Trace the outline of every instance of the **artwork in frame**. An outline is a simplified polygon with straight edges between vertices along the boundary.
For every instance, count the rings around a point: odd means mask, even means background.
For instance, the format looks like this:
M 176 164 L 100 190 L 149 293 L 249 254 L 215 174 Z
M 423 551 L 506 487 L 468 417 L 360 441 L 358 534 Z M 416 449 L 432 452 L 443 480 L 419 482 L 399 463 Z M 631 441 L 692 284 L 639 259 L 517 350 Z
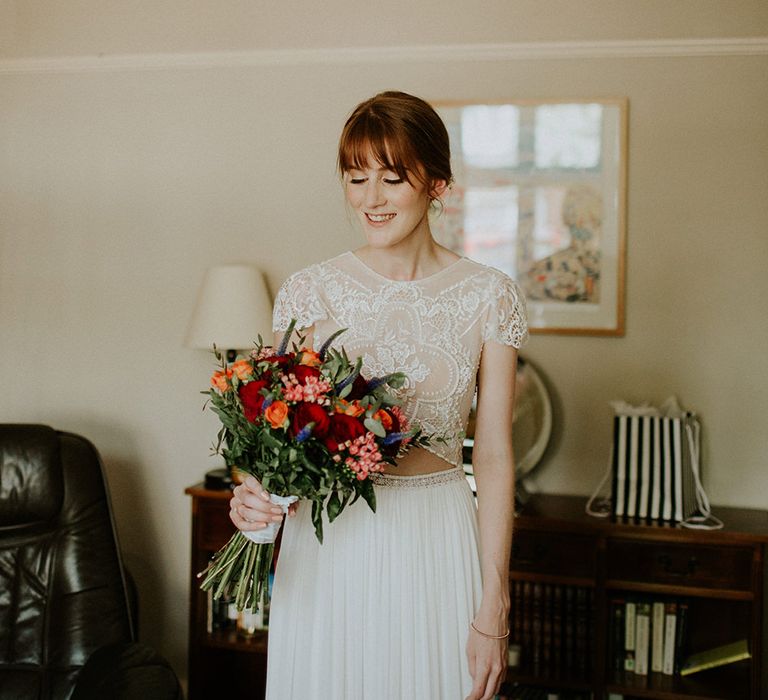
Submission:
M 526 294 L 531 332 L 618 336 L 624 335 L 627 137 L 627 102 L 626 98 L 561 101 L 509 100 L 503 102 L 433 103 L 449 130 L 455 181 L 442 209 L 432 223 L 437 240 L 456 252 L 502 270 L 517 280 Z

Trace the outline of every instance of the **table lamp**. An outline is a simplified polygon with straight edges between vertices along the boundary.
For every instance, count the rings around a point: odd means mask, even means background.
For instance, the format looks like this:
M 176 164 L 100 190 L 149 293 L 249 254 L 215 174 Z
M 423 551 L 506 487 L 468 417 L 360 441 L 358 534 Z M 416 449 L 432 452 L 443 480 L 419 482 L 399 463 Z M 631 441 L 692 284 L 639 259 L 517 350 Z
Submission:
M 266 344 L 272 344 L 271 322 L 272 318 L 272 305 L 267 287 L 262 273 L 254 267 L 246 265 L 223 265 L 209 268 L 199 292 L 196 305 L 190 323 L 186 341 L 187 347 L 211 350 L 214 344 L 217 348 L 226 351 L 228 361 L 234 361 L 238 351 L 252 348 L 260 333 Z

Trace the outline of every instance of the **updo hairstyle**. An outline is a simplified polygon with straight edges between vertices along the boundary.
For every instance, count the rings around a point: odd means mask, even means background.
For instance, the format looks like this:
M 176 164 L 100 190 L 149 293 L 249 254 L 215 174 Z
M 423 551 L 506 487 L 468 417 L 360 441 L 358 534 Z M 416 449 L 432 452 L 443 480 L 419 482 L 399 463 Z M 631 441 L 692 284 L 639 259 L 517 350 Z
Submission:
M 387 91 L 376 95 L 357 106 L 347 121 L 340 137 L 338 157 L 338 169 L 342 175 L 353 169 L 366 169 L 369 152 L 384 167 L 390 169 L 403 179 L 412 184 L 412 177 L 428 189 L 430 199 L 434 199 L 431 192 L 434 182 L 440 180 L 450 184 L 452 180 L 449 139 L 445 126 L 436 111 L 424 100 L 403 92 Z

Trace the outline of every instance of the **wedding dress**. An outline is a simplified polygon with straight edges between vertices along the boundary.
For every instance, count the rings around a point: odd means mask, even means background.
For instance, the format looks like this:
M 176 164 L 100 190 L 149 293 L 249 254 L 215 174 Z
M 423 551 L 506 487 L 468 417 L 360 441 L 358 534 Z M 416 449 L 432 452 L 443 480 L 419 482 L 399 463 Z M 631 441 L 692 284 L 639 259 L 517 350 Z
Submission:
M 476 505 L 461 464 L 462 435 L 470 411 L 483 343 L 490 341 L 520 347 L 527 337 L 524 298 L 515 283 L 505 274 L 463 257 L 429 277 L 411 281 L 392 281 L 369 268 L 350 251 L 295 273 L 282 286 L 275 301 L 273 329 L 283 332 L 294 317 L 300 327 L 313 327 L 315 350 L 339 328 L 348 329 L 333 342 L 353 358 L 362 356 L 365 379 L 401 370 L 409 379 L 399 393 L 406 417 L 421 424 L 425 433 L 447 437 L 426 448 L 446 462 L 445 470 L 418 476 L 373 474 L 377 505 L 375 514 L 361 498 L 330 525 L 324 522 L 324 543 L 317 542 L 308 505 L 300 503 L 295 517 L 286 519 L 273 588 L 270 615 L 267 700 L 461 700 L 472 688 L 465 651 L 469 625 L 480 603 L 482 590 L 479 561 Z

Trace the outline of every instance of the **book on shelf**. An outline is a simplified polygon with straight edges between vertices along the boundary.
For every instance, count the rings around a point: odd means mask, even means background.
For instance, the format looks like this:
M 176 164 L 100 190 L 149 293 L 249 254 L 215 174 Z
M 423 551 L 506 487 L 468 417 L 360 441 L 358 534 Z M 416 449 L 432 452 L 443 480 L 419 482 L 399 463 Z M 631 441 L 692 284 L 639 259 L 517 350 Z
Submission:
M 677 612 L 677 604 L 674 602 L 665 603 L 665 623 L 664 632 L 662 673 L 671 676 L 674 672 Z
M 521 648 L 521 664 L 529 668 L 532 661 L 531 657 L 532 641 L 533 637 L 532 630 L 532 612 L 531 608 L 532 598 L 532 584 L 526 580 L 522 586 L 521 593 L 522 597 L 520 603 L 521 604 L 515 607 L 519 610 L 522 617 L 522 635 L 520 640 Z
M 704 670 L 729 664 L 751 658 L 746 638 L 738 641 L 717 647 L 688 656 L 682 664 L 680 670 L 680 676 L 687 676 Z
M 590 651 L 591 643 L 591 626 L 590 622 L 592 617 L 591 591 L 583 587 L 576 587 L 576 609 L 575 620 L 571 623 L 575 625 L 574 642 L 574 648 L 577 674 L 585 679 L 589 673 L 591 664 L 591 655 Z
M 575 588 L 571 586 L 565 586 L 563 590 L 564 607 L 563 612 L 563 666 L 567 673 L 573 673 L 576 667 L 575 658 L 575 629 L 573 623 L 575 616 L 576 605 L 575 594 Z
M 544 584 L 542 587 L 542 606 L 541 657 L 542 665 L 546 668 L 552 668 L 554 659 L 553 648 L 553 622 L 552 618 L 553 608 L 553 586 Z
M 682 661 L 687 656 L 688 650 L 688 633 L 687 629 L 688 623 L 688 615 L 689 605 L 685 602 L 679 602 L 677 606 L 676 634 L 675 645 L 674 673 L 679 674 L 681 670 Z
M 663 669 L 663 653 L 664 631 L 664 623 L 665 607 L 663 601 L 655 600 L 652 604 L 651 635 L 651 672 L 656 673 L 661 673 Z
M 624 651 L 625 629 L 625 607 L 626 601 L 622 598 L 615 598 L 610 601 L 610 618 L 611 632 L 610 636 L 611 644 L 609 653 L 612 660 L 611 666 L 613 670 L 619 672 L 624 670 Z
M 539 583 L 534 583 L 532 587 L 531 623 L 532 627 L 531 652 L 530 656 L 532 663 L 532 667 L 534 674 L 538 674 L 541 670 L 542 660 L 543 609 L 543 584 Z
M 635 638 L 635 674 L 644 676 L 648 674 L 649 666 L 650 630 L 650 615 L 651 607 L 648 602 L 640 601 L 636 603 Z
M 519 666 L 527 672 L 556 676 L 564 675 L 586 677 L 589 673 L 591 652 L 592 604 L 591 591 L 587 588 L 545 583 L 514 582 L 511 588 L 511 600 L 510 643 L 519 648 Z
M 635 627 L 636 619 L 636 603 L 632 600 L 627 600 L 625 604 L 625 611 L 624 620 L 625 628 L 624 651 L 624 671 L 634 671 L 635 667 L 635 651 L 636 631 Z
M 563 650 L 563 587 L 559 585 L 553 585 L 552 591 L 552 665 L 556 672 L 560 672 L 562 668 Z

